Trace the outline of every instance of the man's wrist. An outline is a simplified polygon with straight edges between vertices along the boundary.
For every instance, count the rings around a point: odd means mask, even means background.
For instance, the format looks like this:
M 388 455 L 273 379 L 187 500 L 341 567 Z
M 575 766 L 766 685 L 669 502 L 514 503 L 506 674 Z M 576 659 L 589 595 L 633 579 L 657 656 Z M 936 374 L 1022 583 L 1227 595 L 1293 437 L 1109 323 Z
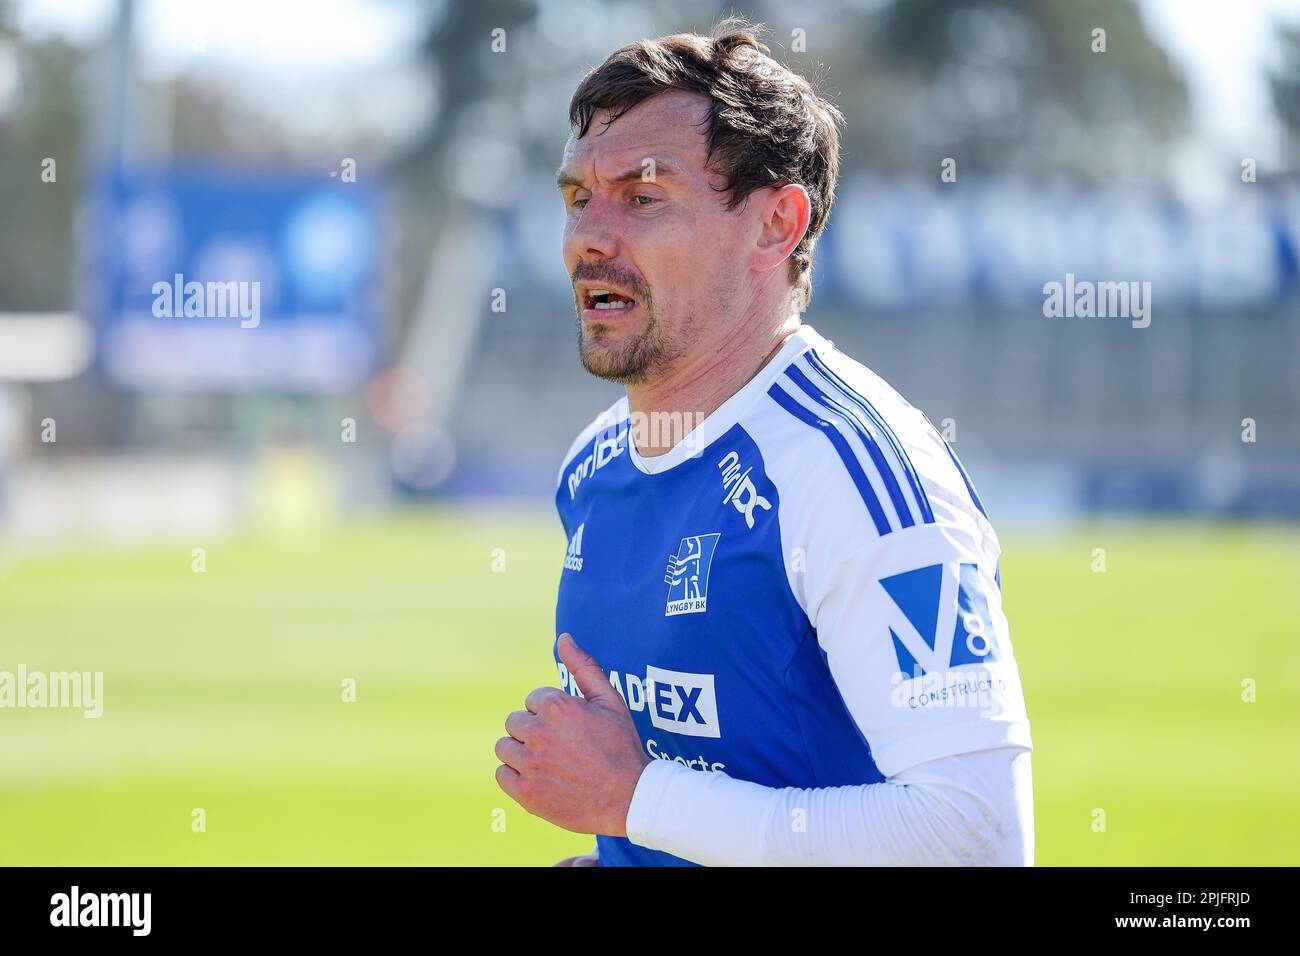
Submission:
M 680 773 L 698 773 L 675 761 L 650 759 L 643 769 L 633 792 L 626 816 L 624 837 L 637 845 L 651 847 L 671 780 Z
M 639 780 L 627 818 L 627 840 L 639 846 L 673 855 L 688 861 L 705 865 L 761 865 L 764 858 L 768 823 L 781 795 L 781 790 L 733 778 L 721 770 L 696 770 L 674 760 L 654 760 Z
M 607 836 L 626 837 L 627 833 L 626 822 L 631 810 L 631 806 L 635 798 L 636 790 L 644 776 L 646 768 L 655 762 L 642 754 L 643 762 L 632 781 L 632 785 L 625 804 L 621 807 L 621 811 L 616 811 L 610 828 L 604 832 Z

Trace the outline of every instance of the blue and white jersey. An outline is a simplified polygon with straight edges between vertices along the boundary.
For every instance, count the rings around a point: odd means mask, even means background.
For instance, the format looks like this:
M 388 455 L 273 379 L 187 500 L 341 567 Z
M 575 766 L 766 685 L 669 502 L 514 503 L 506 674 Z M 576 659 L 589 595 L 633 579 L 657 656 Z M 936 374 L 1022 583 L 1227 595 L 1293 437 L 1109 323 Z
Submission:
M 648 756 L 773 787 L 812 788 L 877 783 L 925 760 L 1003 746 L 1033 747 L 1000 591 L 999 544 L 974 488 L 949 446 L 925 418 L 886 383 L 805 324 L 757 374 L 666 455 L 645 459 L 630 440 L 627 399 L 609 408 L 577 438 L 560 472 L 556 502 L 569 541 L 558 592 L 556 634 L 567 632 L 600 663 L 627 704 Z M 620 838 L 597 837 L 602 865 L 672 865 L 686 862 Z M 561 688 L 579 693 L 556 653 Z

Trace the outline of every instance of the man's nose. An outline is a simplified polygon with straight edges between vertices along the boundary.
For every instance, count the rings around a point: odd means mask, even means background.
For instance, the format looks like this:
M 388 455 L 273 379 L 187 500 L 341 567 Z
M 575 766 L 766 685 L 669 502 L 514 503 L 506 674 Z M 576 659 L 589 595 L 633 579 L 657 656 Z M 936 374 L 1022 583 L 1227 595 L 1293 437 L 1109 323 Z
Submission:
M 606 202 L 593 197 L 580 212 L 579 219 L 570 232 L 567 243 L 568 258 L 572 261 L 580 259 L 614 259 L 618 253 L 619 239 L 615 219 Z

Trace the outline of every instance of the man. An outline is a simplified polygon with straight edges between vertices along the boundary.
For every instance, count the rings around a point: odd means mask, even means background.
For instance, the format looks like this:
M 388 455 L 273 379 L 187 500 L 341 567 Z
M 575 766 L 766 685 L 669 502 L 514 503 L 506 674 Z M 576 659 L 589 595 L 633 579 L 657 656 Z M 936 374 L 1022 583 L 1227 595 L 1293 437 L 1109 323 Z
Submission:
M 574 284 L 581 360 L 590 373 L 624 384 L 628 393 L 577 437 L 560 471 L 556 501 L 569 541 L 558 597 L 556 654 L 561 686 L 532 691 L 496 746 L 499 785 L 527 810 L 569 830 L 597 835 L 597 852 L 565 865 L 823 865 L 1033 864 L 1029 727 L 1001 600 L 998 541 L 963 468 L 923 415 L 866 368 L 839 352 L 799 318 L 810 298 L 812 249 L 830 213 L 838 169 L 838 113 L 797 76 L 767 57 L 754 27 L 728 20 L 710 36 L 678 35 L 624 46 L 583 79 L 569 107 L 572 130 L 557 181 L 567 212 L 563 255 Z

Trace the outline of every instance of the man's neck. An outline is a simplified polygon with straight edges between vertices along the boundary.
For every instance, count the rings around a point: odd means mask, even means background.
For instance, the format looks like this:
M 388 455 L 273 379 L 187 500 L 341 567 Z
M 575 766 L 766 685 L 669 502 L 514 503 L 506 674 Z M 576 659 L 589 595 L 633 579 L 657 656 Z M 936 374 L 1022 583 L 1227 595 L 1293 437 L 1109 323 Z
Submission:
M 668 374 L 653 382 L 627 387 L 632 422 L 639 424 L 631 430 L 638 454 L 648 457 L 665 454 L 753 378 L 780 350 L 787 340 L 802 324 L 797 312 L 763 334 L 738 336 L 728 349 L 715 348 L 691 357 L 680 363 Z

